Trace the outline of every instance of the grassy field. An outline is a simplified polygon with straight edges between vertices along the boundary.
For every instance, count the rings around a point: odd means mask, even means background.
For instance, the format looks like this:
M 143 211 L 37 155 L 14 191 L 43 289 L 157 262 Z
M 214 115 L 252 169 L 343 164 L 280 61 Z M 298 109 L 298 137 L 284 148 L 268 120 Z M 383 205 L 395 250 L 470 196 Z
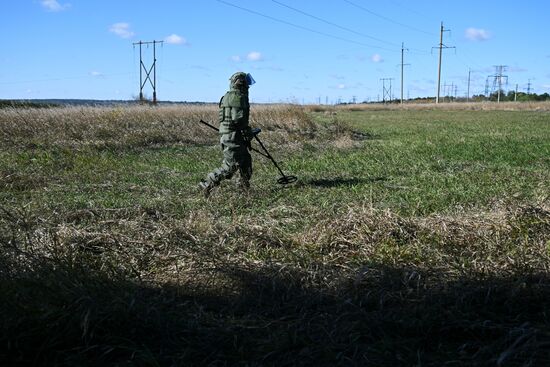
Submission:
M 232 182 L 225 182 L 207 200 L 197 190 L 197 183 L 221 161 L 216 133 L 198 124 L 198 119 L 216 120 L 216 107 L 143 107 L 20 109 L 0 109 L 0 359 L 8 365 L 159 365 L 358 365 L 393 366 L 550 365 L 550 104 L 454 105 L 441 106 L 379 107 L 252 106 L 252 125 L 262 128 L 261 138 L 287 174 L 298 175 L 299 181 L 285 188 L 276 184 L 277 172 L 268 160 L 254 156 L 253 190 L 247 194 L 239 193 Z

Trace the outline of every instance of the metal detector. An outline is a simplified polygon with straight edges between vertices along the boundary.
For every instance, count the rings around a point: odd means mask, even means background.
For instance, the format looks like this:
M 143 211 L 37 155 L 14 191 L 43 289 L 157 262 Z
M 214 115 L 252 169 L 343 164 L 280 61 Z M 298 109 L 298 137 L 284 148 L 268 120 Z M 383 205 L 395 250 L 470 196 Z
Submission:
M 263 151 L 258 150 L 250 145 L 248 146 L 249 150 L 253 151 L 269 159 L 275 166 L 281 175 L 277 180 L 277 184 L 286 185 L 297 181 L 297 176 L 289 175 L 285 175 L 284 173 L 275 160 L 271 155 L 267 149 L 257 135 L 262 131 L 258 128 L 252 129 L 252 134 L 254 138 L 258 143 L 261 147 Z M 218 128 L 206 122 L 201 119 L 199 122 L 213 129 L 214 130 L 219 131 Z
M 271 161 L 275 166 L 281 175 L 281 177 L 277 179 L 277 183 L 282 185 L 286 185 L 297 181 L 297 176 L 289 175 L 285 175 L 284 173 L 275 160 L 271 155 L 267 149 L 259 138 L 257 134 L 262 130 L 259 129 L 253 129 L 253 135 L 255 139 L 261 147 L 265 153 L 265 154 L 251 147 L 251 150 L 253 150 L 265 157 L 271 160 Z M 255 133 L 255 130 L 259 130 L 259 131 Z

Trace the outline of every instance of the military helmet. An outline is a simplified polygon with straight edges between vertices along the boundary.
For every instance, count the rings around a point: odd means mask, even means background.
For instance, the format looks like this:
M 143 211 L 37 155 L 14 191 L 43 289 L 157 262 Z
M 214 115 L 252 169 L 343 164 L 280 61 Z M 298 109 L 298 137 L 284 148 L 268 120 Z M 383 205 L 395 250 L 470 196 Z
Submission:
M 242 72 L 236 72 L 231 76 L 230 81 L 230 87 L 239 89 L 245 86 L 247 87 L 251 85 L 255 84 L 255 80 L 252 78 L 251 74 Z

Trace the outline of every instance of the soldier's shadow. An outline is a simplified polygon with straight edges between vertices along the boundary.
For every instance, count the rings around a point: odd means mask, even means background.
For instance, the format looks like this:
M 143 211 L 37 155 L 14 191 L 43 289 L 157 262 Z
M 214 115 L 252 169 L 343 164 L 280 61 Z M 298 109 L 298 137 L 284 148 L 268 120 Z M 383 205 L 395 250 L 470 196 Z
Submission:
M 328 188 L 346 186 L 352 186 L 371 183 L 379 182 L 388 180 L 388 177 L 379 176 L 381 177 L 360 177 L 362 178 L 354 177 L 351 178 L 341 177 L 314 179 L 304 180 L 303 183 L 304 186 L 312 186 L 317 187 Z

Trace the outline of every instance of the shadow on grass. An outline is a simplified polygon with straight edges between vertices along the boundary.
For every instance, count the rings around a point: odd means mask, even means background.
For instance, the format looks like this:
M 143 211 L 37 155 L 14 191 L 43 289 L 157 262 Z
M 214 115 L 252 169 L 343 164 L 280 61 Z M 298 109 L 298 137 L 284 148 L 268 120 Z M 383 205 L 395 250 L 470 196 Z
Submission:
M 302 185 L 307 186 L 312 186 L 316 187 L 329 188 L 345 186 L 352 186 L 370 183 L 374 183 L 388 180 L 387 177 L 379 177 L 359 178 L 355 177 L 353 178 L 335 177 L 337 178 L 319 179 L 312 179 L 303 181 Z
M 149 366 L 182 365 L 311 365 L 440 366 L 446 364 L 455 366 L 488 365 L 547 365 L 550 360 L 550 335 L 547 311 L 550 306 L 550 280 L 547 273 L 521 278 L 464 279 L 451 282 L 436 281 L 413 270 L 372 264 L 357 274 L 349 274 L 330 288 L 311 285 L 307 274 L 284 267 L 247 268 L 242 266 L 225 266 L 212 272 L 211 276 L 219 281 L 219 287 L 188 287 L 165 284 L 156 286 L 115 278 L 107 274 L 92 274 L 71 264 L 44 264 L 25 271 L 2 259 L 0 305 L 1 314 L 0 359 L 7 365 Z

